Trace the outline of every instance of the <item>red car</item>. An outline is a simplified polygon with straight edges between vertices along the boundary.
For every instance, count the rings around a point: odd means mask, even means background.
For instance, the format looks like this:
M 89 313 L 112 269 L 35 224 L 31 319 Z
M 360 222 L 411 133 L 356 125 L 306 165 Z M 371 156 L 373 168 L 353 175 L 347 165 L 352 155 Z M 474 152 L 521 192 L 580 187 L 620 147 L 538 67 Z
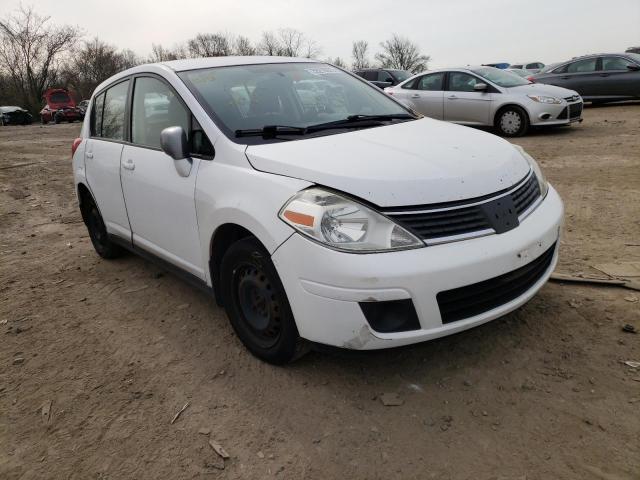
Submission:
M 84 116 L 81 109 L 77 108 L 75 102 L 67 90 L 63 89 L 49 89 L 43 93 L 43 98 L 46 103 L 44 107 L 40 112 L 41 120 L 43 124 L 53 121 L 57 123 L 64 121 L 72 122 L 76 120 L 82 120 Z

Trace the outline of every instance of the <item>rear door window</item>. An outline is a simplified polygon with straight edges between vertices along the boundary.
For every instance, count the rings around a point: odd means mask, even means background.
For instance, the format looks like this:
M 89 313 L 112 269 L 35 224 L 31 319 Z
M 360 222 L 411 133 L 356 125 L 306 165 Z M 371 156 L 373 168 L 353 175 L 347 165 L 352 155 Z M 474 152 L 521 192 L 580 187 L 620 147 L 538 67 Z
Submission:
M 432 74 L 426 75 L 420 78 L 417 84 L 417 89 L 421 90 L 432 91 L 442 91 L 443 87 L 444 73 L 436 73 Z
M 124 141 L 125 123 L 125 116 L 127 100 L 127 96 L 129 85 L 129 80 L 126 80 L 108 89 L 105 94 L 102 122 L 102 137 L 108 139 Z
M 568 64 L 565 71 L 560 73 L 584 73 L 595 72 L 596 68 L 597 58 L 592 58 L 581 60 Z

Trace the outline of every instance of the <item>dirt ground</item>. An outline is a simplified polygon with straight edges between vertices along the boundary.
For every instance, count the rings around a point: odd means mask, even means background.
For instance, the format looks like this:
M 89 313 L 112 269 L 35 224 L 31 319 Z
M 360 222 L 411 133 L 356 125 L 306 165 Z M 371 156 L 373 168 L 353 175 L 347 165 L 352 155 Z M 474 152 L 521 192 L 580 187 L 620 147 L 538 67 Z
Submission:
M 94 252 L 75 203 L 69 148 L 80 127 L 76 124 L 0 128 L 0 479 L 179 479 L 202 478 L 243 479 L 281 478 L 288 479 L 640 479 L 640 370 L 622 362 L 640 359 L 640 335 L 622 331 L 624 323 L 640 328 L 640 293 L 618 288 L 549 283 L 528 305 L 504 318 L 452 337 L 401 349 L 373 353 L 313 352 L 294 364 L 279 368 L 264 364 L 247 353 L 233 333 L 223 311 L 207 295 L 133 255 L 114 261 L 102 261 Z M 566 220 L 558 272 L 593 274 L 593 264 L 640 260 L 640 103 L 586 109 L 582 125 L 535 133 L 516 141 L 537 158 L 566 203 Z M 207 442 L 211 439 L 224 447 L 231 457 L 224 464 Z M 386 392 L 399 395 L 402 406 L 384 406 L 379 397 Z M 173 424 L 171 419 L 188 402 L 188 407 Z

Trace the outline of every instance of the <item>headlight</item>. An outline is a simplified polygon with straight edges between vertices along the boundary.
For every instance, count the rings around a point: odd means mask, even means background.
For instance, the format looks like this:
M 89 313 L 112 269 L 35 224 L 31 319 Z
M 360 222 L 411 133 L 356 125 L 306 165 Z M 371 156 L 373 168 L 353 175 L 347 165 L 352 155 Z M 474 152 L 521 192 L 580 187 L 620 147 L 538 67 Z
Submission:
M 532 95 L 528 95 L 528 97 L 536 102 L 548 104 L 560 104 L 562 103 L 562 99 L 556 97 L 548 96 Z
M 318 188 L 312 188 L 296 193 L 283 207 L 279 213 L 280 218 L 299 232 L 325 245 L 341 250 L 352 252 L 370 252 L 396 250 L 424 247 L 424 243 L 414 235 L 382 215 L 355 201 L 335 193 Z
M 538 164 L 533 157 L 530 156 L 522 147 L 518 145 L 514 145 L 514 146 L 528 162 L 537 178 L 542 198 L 544 198 L 548 191 L 548 183 L 545 178 Z

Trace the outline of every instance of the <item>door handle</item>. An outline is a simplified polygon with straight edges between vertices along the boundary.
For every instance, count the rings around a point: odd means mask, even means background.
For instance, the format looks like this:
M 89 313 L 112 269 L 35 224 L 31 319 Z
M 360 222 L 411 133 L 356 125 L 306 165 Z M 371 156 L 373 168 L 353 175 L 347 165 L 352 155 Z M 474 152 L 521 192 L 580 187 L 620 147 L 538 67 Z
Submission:
M 93 153 L 89 152 L 86 152 L 86 158 L 92 159 L 93 157 Z
M 448 95 L 447 97 L 448 99 L 452 99 L 453 100 L 458 99 L 458 97 L 456 95 L 452 94 L 453 95 Z
M 132 159 L 128 159 L 123 162 L 123 168 L 127 169 L 128 170 L 134 170 L 135 168 L 135 164 Z
M 414 94 L 410 97 L 413 98 L 420 98 L 420 95 L 418 94 Z

